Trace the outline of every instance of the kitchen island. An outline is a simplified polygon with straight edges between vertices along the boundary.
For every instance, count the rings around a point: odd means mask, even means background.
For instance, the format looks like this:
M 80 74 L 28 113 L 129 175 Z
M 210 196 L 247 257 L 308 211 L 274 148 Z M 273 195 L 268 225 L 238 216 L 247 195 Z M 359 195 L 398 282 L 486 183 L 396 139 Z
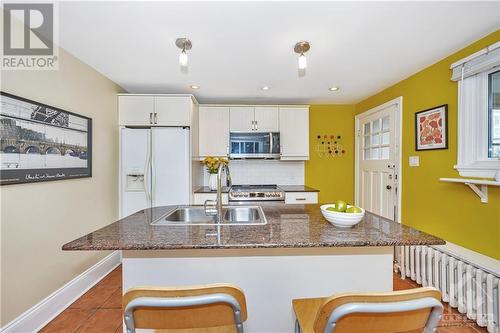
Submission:
M 123 291 L 138 285 L 163 286 L 176 286 L 213 283 L 233 283 L 245 290 L 249 314 L 245 327 L 245 332 L 264 333 L 292 332 L 294 323 L 291 302 L 293 298 L 325 296 L 341 292 L 392 291 L 393 246 L 406 245 L 436 245 L 446 243 L 441 239 L 367 212 L 362 222 L 352 228 L 344 229 L 333 227 L 323 218 L 318 205 L 287 205 L 279 203 L 259 203 L 265 214 L 268 223 L 264 225 L 202 226 L 177 226 L 151 225 L 152 221 L 159 219 L 175 207 L 159 207 L 143 210 L 99 230 L 64 245 L 62 250 L 123 250 Z

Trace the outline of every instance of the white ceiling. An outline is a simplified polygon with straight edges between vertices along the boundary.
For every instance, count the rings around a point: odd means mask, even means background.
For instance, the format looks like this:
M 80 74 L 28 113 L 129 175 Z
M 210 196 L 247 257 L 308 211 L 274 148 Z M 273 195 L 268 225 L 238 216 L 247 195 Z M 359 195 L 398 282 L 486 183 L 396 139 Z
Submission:
M 130 92 L 143 93 L 194 93 L 200 102 L 299 103 L 351 103 L 359 101 L 399 81 L 441 59 L 500 27 L 500 2 L 239 2 L 64 2 L 60 3 L 60 42 L 61 46 Z M 307 53 L 308 65 L 306 76 L 299 77 L 297 67 L 297 57 L 293 52 L 293 46 L 299 39 L 311 42 L 311 50 Z M 189 37 L 193 43 L 193 48 L 189 53 L 189 73 L 182 73 L 178 64 L 179 51 L 174 44 L 177 37 Z M 340 91 L 330 92 L 327 88 L 334 85 L 339 86 Z M 201 89 L 194 91 L 188 87 L 192 84 L 200 85 Z M 267 92 L 260 89 L 265 85 L 272 87 Z

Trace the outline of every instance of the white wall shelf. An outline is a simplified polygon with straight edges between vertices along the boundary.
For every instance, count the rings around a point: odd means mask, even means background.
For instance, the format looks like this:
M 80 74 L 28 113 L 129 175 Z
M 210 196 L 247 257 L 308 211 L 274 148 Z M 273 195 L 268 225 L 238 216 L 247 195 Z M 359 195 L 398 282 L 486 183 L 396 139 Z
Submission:
M 462 183 L 470 187 L 480 198 L 482 203 L 488 203 L 488 186 L 500 186 L 500 182 L 493 180 L 472 179 L 462 178 L 440 178 L 440 181 L 459 183 Z

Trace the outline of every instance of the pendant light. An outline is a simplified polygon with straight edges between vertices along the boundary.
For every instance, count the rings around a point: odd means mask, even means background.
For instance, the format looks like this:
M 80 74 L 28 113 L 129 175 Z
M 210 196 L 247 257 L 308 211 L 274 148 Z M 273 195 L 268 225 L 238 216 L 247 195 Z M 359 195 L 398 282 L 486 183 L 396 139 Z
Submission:
M 305 41 L 300 41 L 295 44 L 294 48 L 294 52 L 298 54 L 299 54 L 298 61 L 298 66 L 299 70 L 305 70 L 307 67 L 307 59 L 305 55 L 305 54 L 310 48 L 310 46 L 309 42 Z
M 181 53 L 179 55 L 179 65 L 182 67 L 187 67 L 188 65 L 188 56 L 186 52 L 186 51 L 191 49 L 192 45 L 191 41 L 187 38 L 178 38 L 175 43 L 178 48 L 181 49 Z

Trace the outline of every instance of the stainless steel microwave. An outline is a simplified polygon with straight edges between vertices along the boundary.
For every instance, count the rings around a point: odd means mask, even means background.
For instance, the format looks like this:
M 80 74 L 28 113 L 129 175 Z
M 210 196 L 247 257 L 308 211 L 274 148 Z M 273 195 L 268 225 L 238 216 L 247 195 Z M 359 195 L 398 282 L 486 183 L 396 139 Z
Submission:
M 277 132 L 269 132 L 267 133 L 230 133 L 230 158 L 235 159 L 280 159 L 280 134 Z

